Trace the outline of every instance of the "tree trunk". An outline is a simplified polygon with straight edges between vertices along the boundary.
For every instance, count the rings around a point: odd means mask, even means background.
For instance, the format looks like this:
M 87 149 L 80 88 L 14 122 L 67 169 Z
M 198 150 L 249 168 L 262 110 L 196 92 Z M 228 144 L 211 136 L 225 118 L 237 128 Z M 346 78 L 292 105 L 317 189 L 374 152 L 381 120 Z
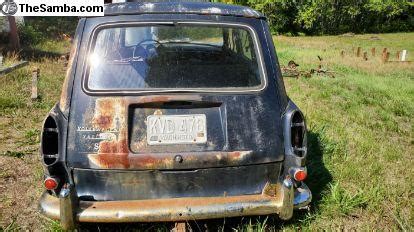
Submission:
M 11 50 L 17 52 L 20 50 L 20 43 L 18 33 L 17 26 L 16 22 L 15 17 L 11 16 L 7 16 L 8 18 L 10 30 L 9 35 L 9 42 Z

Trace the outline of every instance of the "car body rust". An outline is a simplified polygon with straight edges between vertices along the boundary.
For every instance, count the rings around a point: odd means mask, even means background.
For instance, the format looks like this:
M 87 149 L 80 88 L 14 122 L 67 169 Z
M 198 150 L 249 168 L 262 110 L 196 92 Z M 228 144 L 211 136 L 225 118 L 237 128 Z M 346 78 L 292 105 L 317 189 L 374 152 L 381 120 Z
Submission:
M 145 96 L 134 98 L 105 97 L 96 99 L 95 106 L 91 109 L 93 113 L 92 124 L 93 128 L 103 132 L 112 132 L 114 129 L 118 136 L 109 136 L 104 140 L 100 141 L 97 153 L 88 154 L 88 158 L 92 163 L 101 168 L 142 169 L 183 167 L 195 165 L 198 163 L 220 163 L 230 165 L 237 165 L 244 159 L 248 158 L 249 154 L 251 155 L 252 151 L 211 152 L 202 152 L 180 153 L 184 159 L 185 165 L 174 164 L 172 154 L 162 154 L 158 153 L 154 154 L 142 154 L 136 155 L 130 152 L 128 144 L 128 136 L 127 131 L 128 127 L 128 123 L 125 117 L 129 105 L 134 104 L 159 103 L 164 103 L 174 101 L 200 101 L 201 97 L 197 95 L 172 96 L 164 95 L 158 95 L 154 96 Z M 162 110 L 154 110 L 154 114 L 162 114 Z M 145 139 L 140 142 L 145 145 Z M 86 110 L 86 114 L 91 113 Z

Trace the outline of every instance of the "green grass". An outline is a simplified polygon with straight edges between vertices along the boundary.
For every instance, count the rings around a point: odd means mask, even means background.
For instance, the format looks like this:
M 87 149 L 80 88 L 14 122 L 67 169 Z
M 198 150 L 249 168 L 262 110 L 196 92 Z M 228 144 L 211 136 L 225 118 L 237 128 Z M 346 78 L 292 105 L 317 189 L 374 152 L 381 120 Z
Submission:
M 414 61 L 414 37 L 414 33 L 374 35 L 381 40 L 371 40 L 371 35 L 359 35 L 351 38 L 334 36 L 318 37 L 275 37 L 280 63 L 286 65 L 290 59 L 300 64 L 299 69 L 304 70 L 317 67 L 319 63 L 317 56 L 323 57 L 322 65 L 338 73 L 334 79 L 322 76 L 314 76 L 308 79 L 284 78 L 289 96 L 305 113 L 310 133 L 310 141 L 311 151 L 309 155 L 310 173 L 308 182 L 313 192 L 320 192 L 313 204 L 313 211 L 304 217 L 305 227 L 311 229 L 335 228 L 360 229 L 390 229 L 413 230 L 413 199 L 412 156 L 413 152 L 414 78 L 414 64 L 400 64 L 392 63 L 382 64 L 379 57 L 383 47 L 387 47 L 390 52 L 406 49 L 410 52 L 410 59 Z M 377 51 L 376 57 L 369 56 L 368 62 L 356 57 L 352 52 L 352 47 L 359 47 L 368 52 L 375 46 Z M 339 54 L 342 49 L 346 55 L 343 59 Z M 295 224 L 283 228 L 294 229 Z
M 289 60 L 293 60 L 300 65 L 298 69 L 306 71 L 318 67 L 320 55 L 323 67 L 336 71 L 336 78 L 315 75 L 310 78 L 285 78 L 286 89 L 290 97 L 303 111 L 307 119 L 309 152 L 308 163 L 309 176 L 307 182 L 314 195 L 310 211 L 297 212 L 291 221 L 283 222 L 272 217 L 251 217 L 194 222 L 189 223 L 195 231 L 207 229 L 211 231 L 336 230 L 414 230 L 414 180 L 412 176 L 414 145 L 414 64 L 382 63 L 380 57 L 381 50 L 387 46 L 393 60 L 396 51 L 404 49 L 409 50 L 409 59 L 414 61 L 414 33 L 400 33 L 396 34 L 358 35 L 351 37 L 330 36 L 318 37 L 274 37 L 280 64 L 286 66 Z M 43 118 L 59 97 L 64 71 L 63 65 L 56 60 L 46 59 L 0 78 L 0 185 L 7 183 L 26 183 L 26 187 L 17 191 L 8 188 L 0 197 L 0 208 L 4 209 L 0 214 L 0 230 L 22 230 L 36 228 L 51 231 L 60 231 L 58 224 L 43 217 L 36 213 L 36 201 L 41 191 L 42 167 L 36 157 L 39 132 Z M 36 101 L 30 101 L 30 70 L 36 66 L 41 68 L 40 89 L 41 98 Z M 130 224 L 121 226 L 119 231 L 167 231 L 171 224 Z M 64 42 L 59 45 L 51 43 L 38 46 L 47 50 L 67 51 Z M 358 46 L 369 53 L 368 61 L 355 57 L 352 51 Z M 89 231 L 112 229 L 114 225 L 83 225 Z M 370 49 L 376 47 L 376 57 L 371 57 Z M 345 50 L 345 58 L 340 57 L 340 50 Z M 21 198 L 18 202 L 13 202 L 13 197 Z M 14 164 L 9 167 L 3 160 Z M 26 164 L 29 168 L 21 170 Z
M 70 41 L 66 40 L 62 41 L 45 41 L 41 43 L 34 46 L 33 48 L 38 50 L 47 52 L 64 53 L 68 52 L 70 49 L 70 45 L 71 47 Z
M 43 170 L 38 152 L 39 148 L 39 139 L 42 122 L 50 109 L 58 100 L 65 73 L 65 69 L 62 63 L 57 60 L 47 59 L 31 60 L 29 66 L 17 70 L 4 76 L 0 76 L 0 193 L 0 231 L 43 230 L 56 231 L 54 225 L 39 215 L 37 208 L 37 201 L 42 191 Z M 39 100 L 31 100 L 31 72 L 36 67 L 40 68 L 41 74 L 39 81 Z M 14 56 L 6 57 L 11 64 L 18 59 Z

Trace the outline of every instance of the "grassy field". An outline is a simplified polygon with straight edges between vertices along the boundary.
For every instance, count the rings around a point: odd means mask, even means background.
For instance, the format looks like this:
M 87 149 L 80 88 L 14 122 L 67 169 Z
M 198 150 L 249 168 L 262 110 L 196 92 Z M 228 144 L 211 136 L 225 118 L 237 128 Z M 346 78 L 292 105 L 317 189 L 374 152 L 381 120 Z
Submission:
M 317 68 L 319 61 L 317 56 L 321 56 L 323 67 L 336 72 L 336 78 L 315 75 L 310 78 L 285 78 L 286 89 L 290 97 L 303 111 L 306 116 L 309 130 L 309 177 L 307 182 L 315 195 L 309 212 L 297 212 L 290 222 L 282 222 L 272 217 L 259 217 L 228 219 L 191 223 L 193 230 L 229 231 L 317 230 L 321 229 L 332 230 L 414 230 L 414 180 L 413 175 L 414 135 L 414 64 L 382 63 L 380 57 L 381 50 L 386 46 L 394 59 L 396 50 L 408 49 L 410 60 L 414 60 L 414 33 L 362 35 L 347 37 L 334 36 L 324 37 L 274 37 L 281 65 L 287 65 L 288 61 L 293 60 L 300 65 L 299 69 L 304 71 Z M 55 231 L 59 230 L 58 224 L 43 217 L 36 210 L 37 200 L 41 193 L 42 168 L 37 154 L 41 122 L 52 105 L 58 100 L 65 71 L 62 63 L 51 58 L 33 62 L 27 67 L 0 78 L 0 230 L 42 230 Z M 41 69 L 40 90 L 41 100 L 30 101 L 30 72 L 35 66 Z M 148 231 L 158 230 L 167 231 L 171 224 L 143 224 L 139 225 L 123 225 L 121 231 L 141 230 Z M 369 52 L 368 62 L 354 56 L 352 50 L 358 46 Z M 93 231 L 97 229 L 95 225 L 83 225 L 83 229 Z M 376 47 L 377 57 L 371 57 L 370 47 Z M 101 232 L 115 227 L 99 225 Z M 57 46 L 48 44 L 39 47 L 47 49 Z M 340 57 L 340 50 L 345 50 L 345 58 Z

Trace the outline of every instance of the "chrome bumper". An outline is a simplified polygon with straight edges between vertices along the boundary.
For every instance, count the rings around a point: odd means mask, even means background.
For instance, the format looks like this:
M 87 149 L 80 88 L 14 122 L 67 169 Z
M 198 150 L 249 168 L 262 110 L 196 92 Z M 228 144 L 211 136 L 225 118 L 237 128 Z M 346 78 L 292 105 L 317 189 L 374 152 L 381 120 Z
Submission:
M 229 217 L 274 214 L 278 214 L 281 219 L 286 220 L 291 219 L 294 208 L 300 208 L 306 206 L 311 200 L 311 195 L 307 186 L 303 184 L 299 191 L 293 189 L 293 185 L 290 179 L 286 179 L 280 184 L 266 186 L 262 194 L 254 195 L 212 197 L 202 197 L 140 200 L 122 201 L 81 201 L 77 203 L 77 207 L 72 206 L 75 201 L 67 198 L 74 195 L 67 192 L 60 194 L 59 198 L 52 196 L 46 192 L 41 196 L 39 207 L 41 212 L 46 216 L 53 219 L 61 220 L 61 224 L 66 229 L 71 229 L 74 225 L 74 221 L 83 222 L 113 222 L 117 223 L 124 222 L 146 222 L 169 221 L 182 221 Z M 66 190 L 73 191 L 70 188 Z
M 294 200 L 293 204 L 295 209 L 300 209 L 307 208 L 310 203 L 312 199 L 312 195 L 311 192 L 308 187 L 305 183 L 302 183 L 300 187 L 296 188 L 294 192 Z

